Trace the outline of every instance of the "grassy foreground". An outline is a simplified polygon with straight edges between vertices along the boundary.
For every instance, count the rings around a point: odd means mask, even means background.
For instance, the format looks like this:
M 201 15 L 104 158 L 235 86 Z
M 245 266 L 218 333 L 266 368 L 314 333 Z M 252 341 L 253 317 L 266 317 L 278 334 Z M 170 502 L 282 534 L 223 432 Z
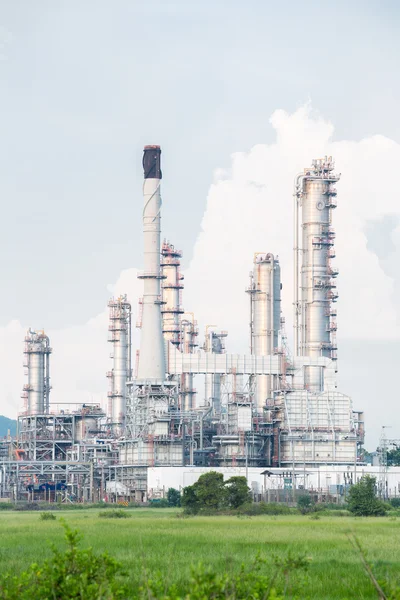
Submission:
M 40 562 L 52 554 L 48 543 L 54 543 L 58 548 L 63 548 L 63 530 L 59 522 L 60 516 L 73 528 L 77 528 L 84 536 L 82 547 L 91 546 L 99 552 L 107 550 L 109 554 L 121 562 L 136 580 L 145 571 L 148 576 L 157 571 L 161 572 L 166 581 L 179 583 L 189 579 L 190 565 L 211 564 L 217 569 L 237 571 L 242 563 L 250 563 L 258 553 L 266 557 L 285 557 L 289 550 L 294 555 L 302 554 L 312 558 L 307 584 L 302 593 L 303 598 L 325 599 L 377 598 L 376 593 L 365 573 L 358 554 L 352 548 L 347 535 L 353 533 L 357 536 L 366 552 L 367 559 L 373 564 L 376 577 L 397 580 L 400 572 L 400 520 L 385 518 L 322 517 L 315 521 L 306 516 L 264 516 L 249 518 L 225 517 L 198 517 L 183 519 L 177 517 L 177 509 L 130 509 L 131 519 L 107 519 L 98 517 L 99 510 L 90 509 L 78 511 L 57 511 L 57 521 L 41 521 L 38 512 L 19 513 L 8 511 L 0 512 L 0 573 L 10 572 L 17 574 L 33 562 Z

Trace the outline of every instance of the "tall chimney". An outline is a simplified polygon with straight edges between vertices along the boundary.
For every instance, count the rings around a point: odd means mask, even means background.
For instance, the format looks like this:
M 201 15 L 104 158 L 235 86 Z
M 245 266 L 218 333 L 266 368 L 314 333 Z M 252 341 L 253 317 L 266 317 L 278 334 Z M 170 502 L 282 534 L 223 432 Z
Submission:
M 150 145 L 144 147 L 143 165 L 144 175 L 143 194 L 144 198 L 143 219 L 144 247 L 144 272 L 138 277 L 144 280 L 143 306 L 140 349 L 137 380 L 153 382 L 165 380 L 165 352 L 162 328 L 160 284 L 161 275 L 160 262 L 160 212 L 161 208 L 160 185 L 162 176 L 161 169 L 161 150 L 159 146 Z

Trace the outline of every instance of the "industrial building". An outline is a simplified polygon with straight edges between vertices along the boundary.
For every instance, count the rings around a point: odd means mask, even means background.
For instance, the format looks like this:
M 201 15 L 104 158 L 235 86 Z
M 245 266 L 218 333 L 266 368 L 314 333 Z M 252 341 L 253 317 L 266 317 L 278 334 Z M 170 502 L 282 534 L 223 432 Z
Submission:
M 183 309 L 184 289 L 180 263 L 182 253 L 161 236 L 161 147 L 145 146 L 143 160 L 143 202 L 144 270 L 138 275 L 143 282 L 143 298 L 121 297 L 109 299 L 109 342 L 112 348 L 107 409 L 91 404 L 80 406 L 74 411 L 53 412 L 50 397 L 50 341 L 44 332 L 28 331 L 24 353 L 28 379 L 23 391 L 24 407 L 18 418 L 18 438 L 5 440 L 0 446 L 0 495 L 25 498 L 49 481 L 71 501 L 101 499 L 108 493 L 121 494 L 142 501 L 149 493 L 148 475 L 151 470 L 186 469 L 214 468 L 259 473 L 292 473 L 292 483 L 296 485 L 296 473 L 303 473 L 303 487 L 307 484 L 306 474 L 331 465 L 335 472 L 358 468 L 358 451 L 364 439 L 363 413 L 354 410 L 350 397 L 337 390 L 336 304 L 337 300 L 333 216 L 337 203 L 337 176 L 331 156 L 316 160 L 295 177 L 293 197 L 294 229 L 294 347 L 290 352 L 284 329 L 285 319 L 281 309 L 282 287 L 278 248 L 268 248 L 248 259 L 252 269 L 249 284 L 242 283 L 249 302 L 249 313 L 241 317 L 249 322 L 250 353 L 241 355 L 229 353 L 229 333 L 210 326 L 201 337 L 194 314 Z M 139 301 L 140 349 L 132 348 L 132 303 Z M 162 210 L 169 210 L 167 200 Z

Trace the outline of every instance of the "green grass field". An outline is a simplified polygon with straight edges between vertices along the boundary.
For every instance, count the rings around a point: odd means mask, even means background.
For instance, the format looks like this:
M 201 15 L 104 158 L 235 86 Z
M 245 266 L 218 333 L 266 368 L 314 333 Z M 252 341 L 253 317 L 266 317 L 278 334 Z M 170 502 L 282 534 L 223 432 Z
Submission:
M 264 516 L 249 518 L 225 517 L 198 517 L 182 519 L 176 517 L 177 509 L 130 509 L 131 519 L 102 519 L 98 517 L 99 510 L 90 509 L 78 511 L 58 511 L 56 521 L 40 521 L 40 514 L 36 512 L 22 512 L 2 511 L 0 515 L 0 572 L 20 572 L 33 562 L 40 562 L 51 554 L 49 544 L 53 543 L 58 547 L 63 547 L 63 531 L 59 521 L 61 516 L 72 527 L 78 529 L 84 536 L 82 547 L 91 546 L 99 552 L 106 550 L 129 570 L 133 581 L 146 571 L 148 575 L 159 570 L 168 582 L 182 582 L 188 579 L 191 565 L 210 564 L 221 570 L 238 570 L 242 562 L 249 563 L 260 553 L 265 557 L 286 556 L 289 550 L 295 555 L 304 554 L 312 558 L 307 586 L 302 594 L 303 598 L 328 599 L 377 598 L 376 593 L 365 573 L 359 557 L 350 544 L 347 534 L 355 533 L 363 546 L 378 578 L 389 577 L 396 581 L 400 572 L 400 520 L 377 518 L 322 517 L 315 521 L 306 516 Z

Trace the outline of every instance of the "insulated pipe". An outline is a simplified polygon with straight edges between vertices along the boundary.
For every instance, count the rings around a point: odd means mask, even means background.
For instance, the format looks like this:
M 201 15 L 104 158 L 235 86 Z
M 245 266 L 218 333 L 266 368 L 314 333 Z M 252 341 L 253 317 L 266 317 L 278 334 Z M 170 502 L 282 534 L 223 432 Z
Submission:
M 294 182 L 294 191 L 293 195 L 294 199 L 294 352 L 296 356 L 300 355 L 299 342 L 299 253 L 298 240 L 299 218 L 299 205 L 301 192 L 301 188 L 303 184 L 304 173 L 300 173 L 296 175 Z
M 161 151 L 160 146 L 145 146 L 143 160 L 144 175 L 143 194 L 144 198 L 143 221 L 144 247 L 144 273 L 139 277 L 144 279 L 143 308 L 140 349 L 137 381 L 164 382 L 166 372 L 164 343 L 162 329 L 162 322 L 160 306 L 160 231 L 160 215 L 161 207 L 160 184 L 162 176 L 160 167 Z

